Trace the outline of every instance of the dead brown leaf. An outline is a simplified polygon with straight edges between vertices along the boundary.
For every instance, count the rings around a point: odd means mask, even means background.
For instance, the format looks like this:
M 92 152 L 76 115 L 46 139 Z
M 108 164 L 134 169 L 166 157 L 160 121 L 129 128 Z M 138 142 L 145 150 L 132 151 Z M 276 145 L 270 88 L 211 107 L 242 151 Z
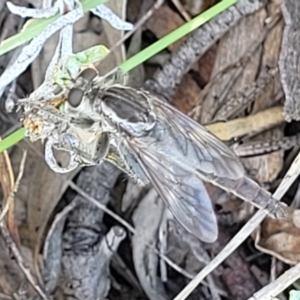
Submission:
M 37 261 L 40 249 L 44 239 L 45 234 L 45 230 L 50 219 L 54 209 L 68 186 L 66 180 L 71 179 L 78 172 L 76 171 L 62 175 L 55 174 L 48 166 L 45 161 L 43 155 L 43 147 L 40 143 L 30 144 L 26 141 L 22 141 L 19 145 L 20 146 L 13 151 L 11 158 L 14 169 L 18 169 L 24 147 L 27 151 L 27 160 L 25 166 L 23 179 L 16 196 L 16 200 L 20 206 L 22 203 L 26 208 L 26 218 L 22 224 L 20 232 L 22 244 L 26 246 L 34 252 L 35 260 L 34 264 L 37 266 Z M 59 153 L 57 156 L 60 162 L 67 161 L 68 157 L 65 153 Z
M 299 221 L 300 215 L 300 210 L 294 210 L 292 217 L 288 220 L 282 220 L 270 218 L 266 218 L 265 220 L 255 233 L 255 245 L 257 249 L 263 252 L 273 256 L 277 258 L 285 263 L 290 264 L 297 264 L 300 260 L 300 225 Z
M 197 15 L 203 11 L 207 9 L 215 3 L 215 0 L 184 0 L 182 1 L 185 8 L 192 16 L 196 16 Z
M 191 109 L 197 97 L 201 90 L 194 80 L 193 79 L 188 73 L 186 76 L 184 76 L 183 80 L 179 87 L 176 89 L 176 93 L 172 101 L 172 104 L 178 109 L 186 114 L 191 111 Z
M 283 166 L 283 151 L 275 151 L 277 152 L 270 153 L 266 155 L 262 155 L 248 158 L 242 160 L 245 165 L 259 182 L 271 182 L 276 179 Z M 263 49 L 261 63 L 262 65 L 260 74 L 264 74 L 266 68 L 273 68 L 277 66 L 281 44 L 283 27 L 283 22 L 281 21 L 270 30 L 263 45 Z M 278 104 L 275 102 L 276 96 L 280 93 L 281 87 L 279 76 L 279 74 L 276 74 L 268 86 L 264 90 L 260 97 L 255 102 L 252 110 L 252 114 Z M 283 132 L 284 126 L 279 126 L 256 136 L 253 140 L 263 140 L 275 137 L 279 139 L 285 134 Z M 268 8 L 269 18 L 274 18 L 276 17 L 278 5 L 271 3 Z
M 179 27 L 184 24 L 184 22 L 182 18 L 170 8 L 166 5 L 162 5 L 160 9 L 156 11 L 146 24 L 145 23 L 146 28 L 153 32 L 157 38 L 161 38 Z M 169 50 L 173 51 L 179 47 L 183 42 L 184 39 L 179 40 L 168 47 Z
M 216 57 L 218 46 L 215 44 L 202 56 L 198 62 L 198 79 L 200 87 L 203 88 L 209 81 L 213 70 L 214 64 Z

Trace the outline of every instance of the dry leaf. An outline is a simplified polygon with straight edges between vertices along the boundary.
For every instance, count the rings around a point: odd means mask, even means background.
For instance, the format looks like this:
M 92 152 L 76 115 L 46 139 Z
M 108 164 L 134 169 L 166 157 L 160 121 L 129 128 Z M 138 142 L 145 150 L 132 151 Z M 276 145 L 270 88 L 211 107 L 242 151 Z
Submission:
M 172 103 L 175 107 L 186 114 L 191 111 L 191 109 L 197 97 L 201 90 L 193 79 L 188 73 L 183 79 L 182 83 L 180 85 L 176 91 L 175 97 L 173 98 Z
M 199 59 L 198 64 L 198 79 L 197 79 L 201 88 L 203 88 L 209 81 L 210 80 L 214 65 L 217 52 L 218 48 L 217 44 L 215 44 Z
M 167 6 L 163 5 L 160 9 L 155 11 L 153 15 L 146 24 L 146 28 L 153 32 L 157 38 L 160 38 L 166 35 L 179 27 L 184 24 L 184 22 L 181 17 Z M 174 43 L 167 48 L 172 51 L 176 49 L 183 43 L 183 39 L 180 39 L 180 40 Z
M 195 16 L 199 14 L 203 11 L 204 11 L 214 4 L 216 2 L 213 0 L 184 0 L 183 3 L 186 10 L 193 16 Z
M 32 250 L 40 244 L 48 221 L 54 209 L 59 201 L 67 186 L 66 180 L 71 179 L 76 173 L 76 171 L 63 175 L 56 174 L 49 168 L 44 159 L 43 154 L 43 146 L 37 142 L 29 147 L 28 142 L 24 141 L 19 144 L 20 146 L 12 153 L 11 160 L 16 169 L 18 168 L 21 157 L 21 149 L 26 148 L 28 153 L 22 182 L 16 196 L 16 200 L 26 205 L 27 209 L 27 215 L 26 226 L 22 226 L 22 242 Z M 63 161 L 69 158 L 65 157 L 65 153 L 60 153 L 59 160 Z
M 299 220 L 300 210 L 295 210 L 291 219 L 287 220 L 282 220 L 270 218 L 266 218 L 265 220 L 255 233 L 255 246 L 261 251 L 270 255 L 272 255 L 282 261 L 288 264 L 297 264 L 300 260 L 300 233 Z

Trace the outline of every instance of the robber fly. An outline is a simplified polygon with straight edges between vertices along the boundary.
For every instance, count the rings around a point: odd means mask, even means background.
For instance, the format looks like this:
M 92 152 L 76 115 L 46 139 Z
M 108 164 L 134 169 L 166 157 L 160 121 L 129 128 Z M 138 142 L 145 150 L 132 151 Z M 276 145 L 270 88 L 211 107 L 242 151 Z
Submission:
M 283 217 L 286 212 L 286 206 L 273 198 L 270 193 L 263 189 L 246 175 L 245 170 L 237 156 L 225 145 L 203 127 L 170 105 L 148 92 L 129 87 L 119 80 L 113 79 L 104 81 L 94 69 L 89 68 L 82 71 L 69 87 L 52 99 L 26 100 L 20 103 L 24 106 L 24 126 L 30 139 L 47 139 L 46 148 L 46 160 L 52 169 L 58 172 L 69 171 L 79 165 L 94 165 L 106 160 L 113 163 L 139 182 L 151 183 L 178 221 L 190 232 L 205 242 L 212 242 L 216 240 L 218 233 L 217 223 L 212 204 L 204 186 L 202 180 L 212 183 L 261 208 L 265 208 L 276 217 Z M 56 165 L 52 152 L 53 148 L 69 151 L 71 155 L 69 168 L 62 168 Z

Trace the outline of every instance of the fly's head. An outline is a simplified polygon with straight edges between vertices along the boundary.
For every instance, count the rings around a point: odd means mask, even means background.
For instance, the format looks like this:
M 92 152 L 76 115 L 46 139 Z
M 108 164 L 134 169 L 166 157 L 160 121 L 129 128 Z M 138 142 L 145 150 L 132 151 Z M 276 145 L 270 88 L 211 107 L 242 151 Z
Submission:
M 22 120 L 27 136 L 33 141 L 40 140 L 47 140 L 45 155 L 46 161 L 55 172 L 64 172 L 69 171 L 79 164 L 85 164 L 87 165 L 99 163 L 103 157 L 105 157 L 109 148 L 109 134 L 102 132 L 101 121 L 101 117 L 93 112 L 90 98 L 87 95 L 92 88 L 93 84 L 93 80 L 97 75 L 96 71 L 92 69 L 86 69 L 74 80 L 67 86 L 53 93 L 55 96 L 51 99 L 27 99 L 19 100 L 19 106 L 23 107 L 24 113 Z M 53 153 L 52 149 L 55 149 L 69 152 L 71 156 L 70 168 L 59 168 Z
M 53 91 L 53 97 L 50 99 L 31 99 L 31 98 L 19 100 L 19 106 L 23 107 L 24 113 L 22 120 L 27 135 L 33 140 L 43 139 L 51 137 L 56 139 L 56 135 L 71 131 L 78 131 L 78 135 L 83 135 L 84 131 L 99 131 L 100 116 L 92 113 L 90 102 L 85 95 L 92 84 L 93 78 L 97 75 L 95 70 L 91 69 L 86 69 L 75 79 L 67 86 L 63 89 L 60 88 Z
M 71 116 L 77 119 L 79 122 L 84 119 L 93 121 L 100 120 L 99 115 L 94 114 L 92 110 L 92 106 L 91 104 L 93 100 L 90 95 L 90 91 L 97 91 L 97 87 L 94 80 L 98 74 L 96 70 L 91 68 L 86 68 L 88 69 L 83 70 L 71 84 L 67 89 L 65 93 L 66 103 L 65 107 L 65 111 Z

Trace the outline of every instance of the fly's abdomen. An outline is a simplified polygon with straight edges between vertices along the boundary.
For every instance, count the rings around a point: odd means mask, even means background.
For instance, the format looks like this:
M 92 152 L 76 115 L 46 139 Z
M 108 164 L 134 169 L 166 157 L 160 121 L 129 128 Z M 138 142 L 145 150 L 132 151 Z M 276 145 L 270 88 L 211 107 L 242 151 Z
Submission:
M 265 209 L 272 215 L 278 218 L 283 218 L 286 214 L 286 210 L 287 208 L 285 204 L 272 197 L 271 193 L 259 186 L 260 185 L 248 177 L 244 176 L 238 180 L 232 180 L 225 178 L 218 178 L 215 182 L 216 185 L 223 187 L 221 188 L 227 187 L 227 190 L 235 195 L 240 198 L 250 203 L 259 208 Z

